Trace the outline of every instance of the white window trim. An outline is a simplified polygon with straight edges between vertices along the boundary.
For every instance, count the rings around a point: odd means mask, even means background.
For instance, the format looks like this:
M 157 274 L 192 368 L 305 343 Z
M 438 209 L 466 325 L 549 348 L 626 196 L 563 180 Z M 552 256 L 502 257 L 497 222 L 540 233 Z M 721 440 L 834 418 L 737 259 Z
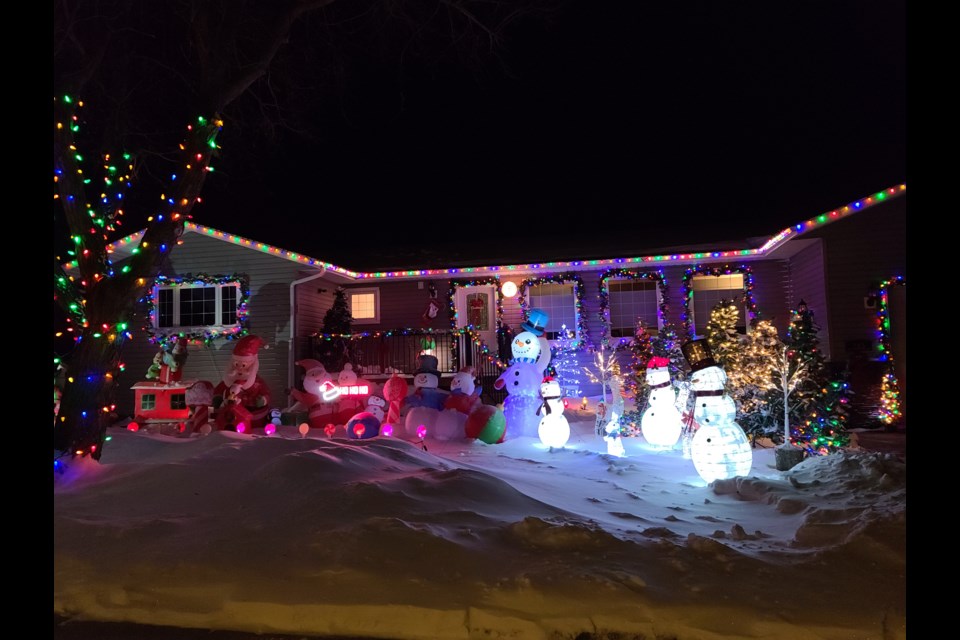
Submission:
M 347 295 L 348 307 L 353 318 L 353 324 L 380 324 L 380 319 L 381 311 L 380 307 L 381 299 L 379 287 L 371 287 L 369 288 L 352 288 L 347 290 Z M 374 318 L 355 318 L 353 311 L 353 294 L 368 294 L 370 293 L 374 294 L 374 305 L 375 313 Z
M 199 288 L 215 288 L 215 306 L 217 317 L 222 318 L 222 290 L 226 287 L 234 287 L 236 291 L 236 306 L 239 311 L 241 296 L 239 280 L 213 284 L 209 283 L 186 283 L 173 286 L 155 285 L 153 293 L 155 302 L 154 307 L 155 311 L 153 326 L 157 333 L 169 332 L 173 333 L 192 332 L 212 329 L 217 330 L 228 330 L 239 326 L 239 319 L 227 324 L 220 323 L 209 325 L 180 325 L 180 297 L 179 290 Z M 173 315 L 174 323 L 168 327 L 160 327 L 160 290 L 173 290 Z
M 618 337 L 612 336 L 613 322 L 613 312 L 612 293 L 609 286 L 613 281 L 622 282 L 652 282 L 655 288 L 656 294 L 656 308 L 657 328 L 658 332 L 662 332 L 664 320 L 660 311 L 663 303 L 663 292 L 661 286 L 660 281 L 655 279 L 649 279 L 622 277 L 611 277 L 606 279 L 607 301 L 607 313 L 604 319 L 607 338 L 612 341 L 626 341 L 631 343 L 636 339 L 634 335 Z M 634 319 L 633 331 L 636 332 L 636 319 Z

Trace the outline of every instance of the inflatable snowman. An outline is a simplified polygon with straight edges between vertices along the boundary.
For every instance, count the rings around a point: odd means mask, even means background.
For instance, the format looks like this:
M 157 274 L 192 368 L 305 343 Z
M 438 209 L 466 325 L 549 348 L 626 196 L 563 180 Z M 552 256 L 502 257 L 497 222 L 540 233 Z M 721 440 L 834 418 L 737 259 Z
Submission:
M 414 374 L 414 392 L 405 398 L 404 405 L 406 412 L 404 420 L 405 431 L 408 438 L 412 438 L 419 430 L 419 426 L 424 426 L 428 434 L 433 435 L 434 427 L 437 419 L 449 394 L 439 388 L 440 373 L 436 356 L 425 354 L 421 354 L 418 358 L 418 368 Z
M 538 434 L 542 443 L 548 447 L 563 448 L 570 437 L 570 427 L 566 418 L 563 414 L 564 408 L 560 384 L 552 378 L 545 378 L 540 387 L 540 394 L 542 403 L 536 413 L 542 416 L 538 428 Z
M 685 343 L 681 349 L 691 368 L 691 387 L 695 396 L 694 419 L 699 425 L 691 443 L 691 453 L 695 469 L 707 484 L 717 479 L 726 479 L 749 474 L 752 464 L 752 452 L 748 438 L 736 421 L 736 404 L 725 391 L 726 373 L 713 359 L 706 339 L 699 339 Z
M 647 406 L 641 417 L 641 432 L 648 443 L 659 448 L 673 447 L 679 439 L 682 429 L 681 416 L 675 406 L 676 393 L 671 383 L 668 358 L 652 357 L 648 362 L 646 376 L 649 391 Z
M 521 323 L 521 332 L 516 335 L 511 345 L 512 359 L 511 363 L 518 362 L 534 363 L 542 377 L 551 359 L 550 344 L 544 334 L 549 317 L 547 313 L 541 309 L 535 308 L 529 311 L 527 320 Z
M 537 411 L 539 404 L 539 388 L 542 377 L 536 363 L 517 362 L 510 365 L 493 384 L 496 390 L 506 390 L 508 394 L 504 401 L 503 412 L 506 422 L 505 438 L 510 439 L 525 436 L 535 437 L 540 420 Z

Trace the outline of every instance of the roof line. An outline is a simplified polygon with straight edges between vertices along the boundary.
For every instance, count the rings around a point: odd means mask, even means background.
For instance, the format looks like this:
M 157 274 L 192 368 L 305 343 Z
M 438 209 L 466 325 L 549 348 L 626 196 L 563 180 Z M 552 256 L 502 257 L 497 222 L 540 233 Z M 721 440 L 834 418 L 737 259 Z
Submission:
M 786 228 L 773 235 L 760 248 L 720 251 L 708 251 L 588 260 L 560 261 L 537 263 L 439 269 L 416 269 L 370 272 L 357 272 L 311 257 L 189 221 L 185 223 L 185 229 L 206 236 L 280 257 L 310 267 L 323 268 L 354 279 L 370 279 L 416 277 L 440 275 L 456 275 L 499 274 L 505 272 L 525 272 L 574 267 L 602 268 L 607 265 L 615 266 L 660 264 L 664 263 L 679 264 L 727 259 L 750 260 L 762 258 L 792 239 L 902 194 L 907 190 L 905 183 L 883 190 Z M 107 252 L 112 253 L 117 249 L 132 243 L 138 243 L 145 230 L 141 230 L 108 245 Z M 66 264 L 66 268 L 76 267 L 77 260 Z

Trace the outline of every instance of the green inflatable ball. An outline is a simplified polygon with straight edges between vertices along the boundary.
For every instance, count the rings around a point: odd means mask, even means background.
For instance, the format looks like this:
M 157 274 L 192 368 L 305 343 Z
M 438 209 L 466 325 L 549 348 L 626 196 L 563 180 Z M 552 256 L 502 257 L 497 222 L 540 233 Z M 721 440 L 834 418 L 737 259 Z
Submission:
M 503 442 L 506 430 L 506 421 L 502 410 L 492 405 L 481 405 L 471 412 L 467 418 L 465 426 L 466 437 L 477 439 L 488 444 L 494 444 Z

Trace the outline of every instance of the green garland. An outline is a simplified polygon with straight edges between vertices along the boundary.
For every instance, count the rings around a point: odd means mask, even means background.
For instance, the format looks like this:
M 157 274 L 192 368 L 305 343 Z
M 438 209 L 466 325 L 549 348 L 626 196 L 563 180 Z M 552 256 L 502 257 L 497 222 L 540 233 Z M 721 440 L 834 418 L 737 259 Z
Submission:
M 207 345 L 218 338 L 230 340 L 241 338 L 249 333 L 248 324 L 249 279 L 246 274 L 214 275 L 200 273 L 196 275 L 188 274 L 176 277 L 158 276 L 148 295 L 143 300 L 147 304 L 148 322 L 145 329 L 151 342 L 165 346 L 179 337 L 184 337 L 191 341 L 200 341 Z M 165 288 L 196 284 L 198 283 L 209 285 L 221 285 L 233 283 L 239 283 L 237 306 L 237 326 L 229 329 L 217 329 L 212 327 L 188 332 L 178 331 L 171 327 L 169 332 L 163 332 L 158 329 L 157 312 L 157 287 L 161 286 Z
M 733 267 L 728 264 L 721 266 L 699 265 L 686 269 L 682 282 L 683 309 L 681 315 L 681 324 L 684 334 L 692 338 L 691 327 L 691 315 L 690 302 L 693 295 L 692 284 L 693 277 L 697 275 L 709 275 L 713 276 L 728 275 L 735 273 L 741 273 L 744 277 L 744 301 L 747 307 L 748 315 L 747 321 L 749 325 L 757 315 L 757 306 L 753 296 L 754 281 L 752 270 L 748 265 L 742 265 Z
M 574 272 L 566 272 L 557 274 L 531 277 L 523 280 L 519 286 L 518 301 L 524 317 L 528 311 L 527 303 L 524 294 L 526 287 L 551 283 L 557 284 L 574 283 L 575 304 L 577 317 L 577 339 L 579 344 L 571 347 L 577 351 L 581 347 L 586 347 L 588 351 L 596 350 L 589 339 L 589 335 L 585 323 L 585 315 L 583 311 L 584 289 L 584 282 L 580 275 Z
M 660 302 L 658 306 L 658 320 L 661 325 L 667 321 L 668 307 L 668 286 L 662 270 L 652 271 L 633 271 L 620 268 L 612 268 L 603 272 L 600 277 L 599 286 L 600 309 L 598 315 L 605 328 L 601 343 L 602 347 L 609 346 L 611 321 L 610 317 L 608 280 L 615 278 L 622 279 L 645 279 L 654 280 L 659 288 Z M 614 348 L 619 349 L 626 348 L 626 344 L 621 344 Z

